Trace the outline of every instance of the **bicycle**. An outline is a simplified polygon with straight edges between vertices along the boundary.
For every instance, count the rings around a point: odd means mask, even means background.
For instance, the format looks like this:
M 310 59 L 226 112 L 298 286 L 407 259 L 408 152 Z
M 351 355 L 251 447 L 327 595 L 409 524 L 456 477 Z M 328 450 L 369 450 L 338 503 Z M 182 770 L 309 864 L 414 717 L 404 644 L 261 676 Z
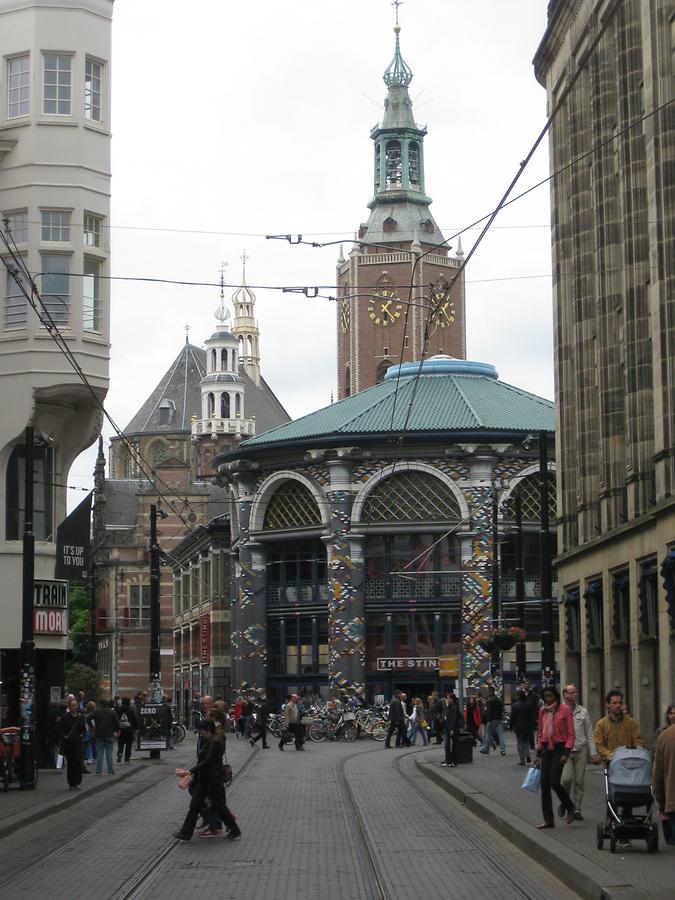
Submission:
M 171 743 L 174 745 L 179 743 L 183 741 L 186 736 L 187 732 L 185 726 L 178 722 L 174 722 L 171 727 Z
M 18 780 L 15 761 L 19 758 L 21 750 L 20 743 L 20 729 L 17 727 L 8 727 L 0 730 L 0 767 L 4 793 L 8 791 L 11 782 Z

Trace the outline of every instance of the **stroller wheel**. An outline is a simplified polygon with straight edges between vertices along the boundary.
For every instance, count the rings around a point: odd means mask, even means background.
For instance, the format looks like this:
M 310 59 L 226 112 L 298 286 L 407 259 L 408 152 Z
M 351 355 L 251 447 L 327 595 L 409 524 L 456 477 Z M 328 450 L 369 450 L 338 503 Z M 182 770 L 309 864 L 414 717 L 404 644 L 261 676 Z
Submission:
M 610 843 L 610 851 L 613 855 L 616 851 L 617 840 L 615 831 L 611 828 L 609 837 Z
M 598 823 L 596 831 L 596 837 L 597 849 L 602 850 L 604 846 L 604 841 L 605 835 L 604 830 L 604 826 L 602 823 Z
M 651 854 L 658 850 L 658 830 L 656 826 L 652 825 L 646 841 L 647 847 L 647 852 Z

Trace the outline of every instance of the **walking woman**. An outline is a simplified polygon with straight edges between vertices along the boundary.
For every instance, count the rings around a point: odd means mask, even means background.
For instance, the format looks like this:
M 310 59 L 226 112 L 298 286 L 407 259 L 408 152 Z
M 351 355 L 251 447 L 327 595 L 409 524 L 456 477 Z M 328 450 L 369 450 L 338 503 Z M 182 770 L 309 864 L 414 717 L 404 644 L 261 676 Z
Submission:
M 571 708 L 568 704 L 560 702 L 560 694 L 555 687 L 546 687 L 543 691 L 543 705 L 539 712 L 537 740 L 537 758 L 535 764 L 541 767 L 541 801 L 544 820 L 537 828 L 546 829 L 555 827 L 551 790 L 554 790 L 567 813 L 566 824 L 570 824 L 575 820 L 574 806 L 569 796 L 561 784 L 562 770 L 575 744 L 575 732 Z
M 67 782 L 71 791 L 81 789 L 83 758 L 83 740 L 86 730 L 84 715 L 78 710 L 78 703 L 77 699 L 70 699 L 68 712 L 62 717 L 60 722 L 61 750 L 67 764 Z
M 475 747 L 479 741 L 480 731 L 482 723 L 481 710 L 474 695 L 472 695 L 468 698 L 465 710 L 465 717 L 466 728 L 472 736 L 473 742 L 473 747 Z
M 415 746 L 418 732 L 421 734 L 423 746 L 428 746 L 428 733 L 427 735 L 428 724 L 426 718 L 426 712 L 422 700 L 418 697 L 414 697 L 412 701 L 411 730 L 409 739 L 411 745 Z
M 209 827 L 201 833 L 201 837 L 218 837 L 220 832 L 214 822 L 222 821 L 227 829 L 226 840 L 233 840 L 241 836 L 241 832 L 234 817 L 226 804 L 223 773 L 224 735 L 216 731 L 215 722 L 211 719 L 204 719 L 199 724 L 200 747 L 196 765 L 189 770 L 177 769 L 175 773 L 185 779 L 192 775 L 194 787 L 188 812 L 181 828 L 172 835 L 180 841 L 188 841 L 192 838 L 198 817 L 208 799 L 210 803 L 208 817 Z

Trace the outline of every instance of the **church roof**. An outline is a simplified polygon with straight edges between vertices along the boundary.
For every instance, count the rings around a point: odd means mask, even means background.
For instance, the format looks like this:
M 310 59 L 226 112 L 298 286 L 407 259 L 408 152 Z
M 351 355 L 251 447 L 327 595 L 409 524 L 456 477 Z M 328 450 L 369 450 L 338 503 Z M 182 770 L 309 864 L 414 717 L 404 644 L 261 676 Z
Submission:
M 128 435 L 190 432 L 192 416 L 201 417 L 201 395 L 200 384 L 206 373 L 206 350 L 186 342 L 166 373 L 123 431 Z M 290 417 L 263 378 L 259 387 L 240 367 L 237 380 L 243 386 L 245 393 L 245 410 L 247 418 L 256 417 L 256 432 L 266 431 L 290 420 Z M 164 425 L 165 415 L 160 425 L 160 410 L 168 404 L 172 411 L 168 423 Z
M 425 362 L 418 379 L 419 362 L 401 366 L 400 378 L 396 366 L 390 369 L 384 382 L 350 397 L 244 442 L 236 453 L 226 454 L 231 458 L 259 448 L 278 447 L 296 442 L 343 443 L 345 439 L 388 437 L 393 433 L 405 432 L 409 436 L 419 435 L 451 442 L 461 436 L 467 440 L 493 439 L 500 433 L 543 431 L 554 432 L 554 403 L 499 380 L 492 366 L 444 357 L 436 357 Z

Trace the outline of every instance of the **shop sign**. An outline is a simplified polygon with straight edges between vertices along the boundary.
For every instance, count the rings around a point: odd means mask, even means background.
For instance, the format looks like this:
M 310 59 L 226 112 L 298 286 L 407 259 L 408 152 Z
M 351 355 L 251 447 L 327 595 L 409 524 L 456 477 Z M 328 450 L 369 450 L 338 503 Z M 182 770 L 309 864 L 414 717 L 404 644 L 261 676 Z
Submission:
M 198 624 L 199 630 L 199 662 L 202 664 L 208 664 L 210 661 L 210 615 L 207 613 L 199 616 Z
M 34 584 L 33 619 L 34 635 L 68 635 L 68 582 L 61 580 L 36 580 Z
M 377 658 L 377 667 L 378 671 L 414 672 L 423 671 L 430 671 L 438 669 L 439 663 L 439 657 L 434 656 L 432 657 L 417 657 L 411 658 L 395 657 Z
M 169 740 L 167 710 L 165 703 L 147 703 L 140 706 L 137 713 L 138 725 L 136 749 L 140 751 L 145 750 L 169 750 Z
M 459 677 L 459 655 L 447 655 L 439 657 L 439 677 Z

